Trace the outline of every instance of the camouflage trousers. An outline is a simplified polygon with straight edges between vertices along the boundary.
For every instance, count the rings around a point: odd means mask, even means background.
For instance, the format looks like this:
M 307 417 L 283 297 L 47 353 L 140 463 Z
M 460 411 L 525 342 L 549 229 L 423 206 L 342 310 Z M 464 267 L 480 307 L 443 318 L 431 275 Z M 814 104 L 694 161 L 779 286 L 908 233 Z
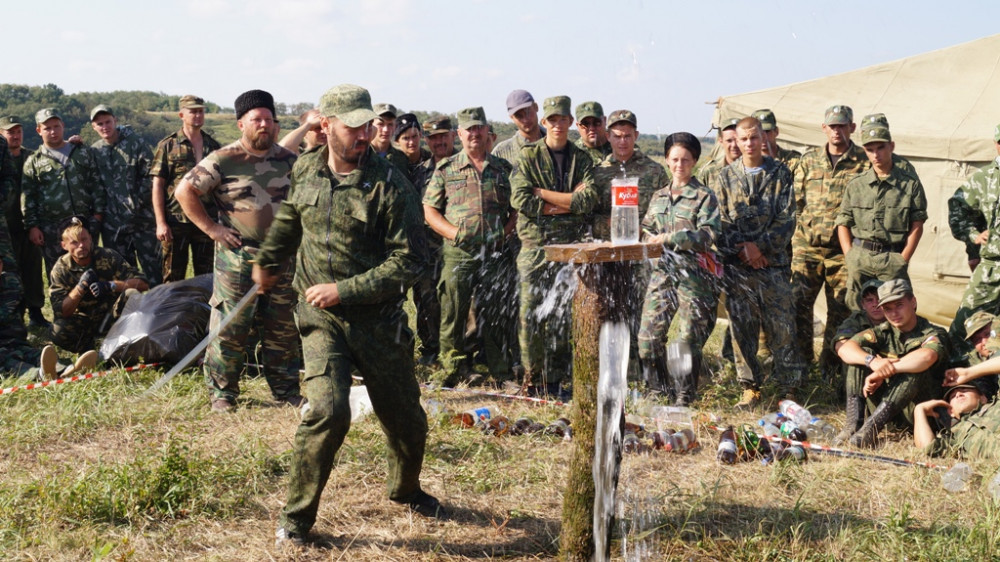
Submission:
M 33 347 L 25 341 L 8 341 L 0 342 L 0 379 L 5 375 L 28 376 L 36 378 L 39 373 L 41 351 Z
M 163 282 L 183 280 L 187 276 L 189 250 L 195 276 L 213 272 L 215 245 L 211 238 L 191 222 L 168 222 L 172 236 L 171 240 L 161 241 L 162 277 Z
M 100 302 L 85 314 L 78 310 L 68 318 L 64 317 L 58 312 L 53 313 L 54 318 L 50 330 L 50 338 L 53 344 L 63 349 L 76 353 L 81 353 L 95 348 L 95 338 L 106 334 L 120 314 L 128 300 L 131 296 L 139 292 L 134 289 L 129 289 L 121 293 L 115 300 L 105 300 Z
M 438 296 L 441 306 L 441 322 L 440 339 L 442 360 L 466 353 L 466 328 L 474 292 L 476 296 L 476 310 L 477 332 L 481 337 L 490 374 L 498 381 L 510 378 L 515 346 L 511 340 L 513 326 L 516 321 L 516 310 L 513 306 L 516 290 L 517 274 L 513 258 L 504 251 L 490 252 L 486 255 L 474 256 L 463 250 L 452 246 L 445 246 L 443 252 L 443 268 L 438 288 Z M 445 365 L 453 371 L 457 366 Z
M 420 340 L 420 355 L 426 357 L 437 356 L 440 350 L 441 305 L 439 301 L 437 286 L 441 278 L 442 260 L 440 249 L 432 252 L 431 265 L 425 273 L 412 287 L 412 295 L 415 307 L 417 334 Z
M 692 364 L 700 366 L 703 347 L 716 323 L 720 287 L 717 278 L 702 269 L 695 260 L 679 256 L 677 260 L 671 263 L 658 262 L 653 269 L 645 296 L 638 335 L 638 353 L 642 361 L 649 362 L 659 359 L 666 361 L 665 349 L 672 320 L 677 319 L 679 331 L 676 341 L 689 343 L 694 359 Z
M 956 344 L 962 343 L 967 335 L 965 330 L 964 323 L 974 312 L 984 310 L 994 314 L 1000 313 L 1000 263 L 987 259 L 982 259 L 973 272 L 949 330 L 951 341 Z
M 17 267 L 16 271 L 20 274 L 24 292 L 23 304 L 27 309 L 42 308 L 45 303 L 45 298 L 42 279 L 42 253 L 40 247 L 33 244 L 29 241 L 26 232 L 13 232 L 12 236 L 13 250 Z M 7 266 L 5 262 L 5 271 Z
M 15 274 L 19 273 L 18 262 L 17 263 L 14 243 L 11 234 L 9 230 L 5 214 L 0 211 L 0 256 L 2 256 L 4 271 L 8 271 Z
M 760 329 L 764 330 L 774 358 L 774 376 L 779 385 L 790 388 L 797 388 L 803 380 L 804 365 L 794 340 L 794 306 L 791 299 L 790 268 L 786 267 L 768 267 L 756 270 L 741 264 L 726 264 L 724 287 L 726 293 L 726 310 L 729 317 L 738 379 L 744 388 L 759 389 L 763 381 L 761 367 L 757 357 Z
M 572 303 L 573 295 L 571 289 L 576 281 L 572 265 L 546 261 L 543 248 L 522 248 L 517 258 L 520 281 L 520 314 L 519 341 L 521 352 L 521 361 L 533 384 L 562 382 L 571 380 L 573 359 L 571 333 Z
M 238 315 L 208 346 L 204 362 L 204 374 L 213 399 L 225 399 L 233 403 L 240 392 L 239 381 L 246 362 L 245 351 L 248 335 L 255 327 L 260 339 L 263 374 L 275 399 L 299 395 L 299 367 L 301 360 L 298 334 L 295 328 L 293 308 L 298 298 L 291 284 L 294 273 L 294 260 L 288 260 L 280 269 L 277 284 L 265 295 L 259 296 Z M 213 279 L 213 294 L 209 303 L 212 308 L 210 325 L 213 329 L 233 310 L 238 302 L 253 286 L 251 276 L 253 260 L 259 249 L 246 246 L 232 250 L 218 244 L 215 253 L 215 269 Z
M 927 371 L 919 373 L 898 373 L 888 378 L 866 400 L 866 407 L 869 414 L 875 411 L 881 403 L 886 402 L 894 405 L 900 413 L 894 421 L 899 424 L 908 424 L 912 429 L 913 423 L 913 411 L 916 404 L 923 401 L 940 397 L 940 377 L 935 384 L 934 379 Z M 854 365 L 844 365 L 846 376 L 845 390 L 848 396 L 863 396 L 864 379 L 872 372 L 868 367 Z M 938 391 L 933 392 L 936 384 Z
M 303 395 L 308 399 L 294 438 L 286 504 L 282 511 L 279 524 L 287 530 L 305 534 L 315 522 L 321 495 L 329 478 L 336 455 L 352 423 L 349 401 L 352 369 L 359 371 L 364 380 L 374 413 L 378 418 L 387 440 L 388 469 L 386 482 L 389 498 L 395 501 L 406 501 L 420 490 L 419 476 L 421 471 L 428 428 L 426 416 L 419 402 L 420 390 L 414 375 L 413 336 L 408 326 L 407 316 L 397 304 L 381 306 L 332 307 L 327 310 L 319 310 L 300 299 L 295 316 L 303 342 L 306 373 L 302 382 Z
M 138 265 L 147 279 L 151 288 L 162 283 L 163 267 L 161 243 L 156 237 L 155 224 L 151 222 L 147 225 L 139 226 L 130 225 L 126 226 L 114 226 L 106 222 L 102 226 L 102 246 L 112 249 L 122 255 L 128 263 L 134 266 Z
M 844 258 L 847 269 L 847 284 L 846 303 L 851 310 L 860 310 L 859 300 L 861 287 L 867 280 L 876 279 L 887 281 L 898 278 L 909 281 L 908 272 L 908 265 L 899 252 L 886 252 L 876 253 L 858 246 L 854 245 Z
M 835 365 L 840 361 L 828 350 L 838 327 L 851 313 L 845 302 L 847 288 L 846 283 L 847 271 L 844 264 L 844 256 L 839 248 L 827 248 L 807 245 L 803 242 L 793 244 L 794 249 L 791 268 L 792 274 L 793 299 L 795 304 L 795 315 L 796 337 L 802 361 L 807 364 L 814 360 L 813 332 L 814 304 L 822 288 L 825 293 L 827 313 L 821 357 L 821 362 L 824 367 Z

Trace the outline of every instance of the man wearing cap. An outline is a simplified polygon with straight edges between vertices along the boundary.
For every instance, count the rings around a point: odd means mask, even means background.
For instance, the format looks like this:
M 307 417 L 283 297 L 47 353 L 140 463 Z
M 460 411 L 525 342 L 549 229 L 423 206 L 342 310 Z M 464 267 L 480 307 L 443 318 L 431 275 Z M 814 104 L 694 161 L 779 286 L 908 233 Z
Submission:
M 538 107 L 532 95 L 525 90 L 514 90 L 507 96 L 506 103 L 508 114 L 517 127 L 517 131 L 509 138 L 496 144 L 493 150 L 492 154 L 513 163 L 520 155 L 522 147 L 529 143 L 534 143 L 543 137 L 545 133 L 538 120 Z
M 788 327 L 794 322 L 794 307 L 788 296 L 792 293 L 789 256 L 787 250 L 795 225 L 793 182 L 792 174 L 784 164 L 762 153 L 763 136 L 758 119 L 750 117 L 740 120 L 735 129 L 742 156 L 719 172 L 717 193 L 722 227 L 716 244 L 725 264 L 723 284 L 727 295 L 726 307 L 736 354 L 737 374 L 744 392 L 737 408 L 753 408 L 759 403 L 762 380 L 761 365 L 757 358 L 758 339 L 762 326 L 775 360 L 774 373 L 784 396 L 794 396 L 802 380 L 804 367 Z
M 736 134 L 736 126 L 740 118 L 731 118 L 723 121 L 719 127 L 718 144 L 721 148 L 715 158 L 704 165 L 698 171 L 697 178 L 700 182 L 714 191 L 718 188 L 718 177 L 720 170 L 740 158 L 741 154 Z
M 373 122 L 374 133 L 371 143 L 375 152 L 389 161 L 402 171 L 406 172 L 408 165 L 405 155 L 397 148 L 392 145 L 398 111 L 394 105 L 387 103 L 374 104 L 373 109 L 378 115 Z
M 92 238 L 96 239 L 100 235 L 101 225 L 106 208 L 106 192 L 92 151 L 64 140 L 64 121 L 53 108 L 43 108 L 36 113 L 36 130 L 44 142 L 40 148 L 27 158 L 24 165 L 22 183 L 22 200 L 25 226 L 28 230 L 30 242 L 42 248 L 46 269 L 46 276 L 50 274 L 56 261 L 64 252 L 60 243 L 61 237 L 59 225 L 71 216 L 81 216 L 85 219 Z
M 422 126 L 417 117 L 410 112 L 397 117 L 396 128 L 393 139 L 396 147 L 406 156 L 407 162 L 406 173 L 408 178 L 414 186 L 425 185 L 427 179 L 422 176 L 422 171 L 426 169 L 420 165 L 425 161 L 432 158 L 432 153 L 421 145 L 422 133 Z M 432 168 L 429 172 L 433 172 Z
M 796 230 L 792 238 L 792 283 L 795 311 L 795 336 L 802 359 L 807 364 L 814 360 L 814 340 L 813 336 L 814 304 L 820 291 L 824 290 L 827 314 L 820 363 L 823 370 L 828 373 L 840 362 L 831 352 L 834 333 L 851 311 L 846 302 L 847 284 L 847 272 L 835 222 L 848 182 L 871 166 L 863 149 L 850 140 L 856 128 L 851 107 L 844 105 L 833 105 L 826 110 L 822 127 L 827 140 L 825 145 L 808 149 L 800 158 L 794 171 L 797 218 Z
M 995 401 L 991 400 L 977 383 L 967 383 L 951 387 L 943 398 L 922 402 L 914 408 L 914 445 L 929 455 L 938 457 L 948 456 L 966 459 L 1000 459 L 1000 408 Z M 931 424 L 930 418 L 936 418 L 937 432 Z
M 864 284 L 860 292 L 859 310 L 853 311 L 837 328 L 832 340 L 832 351 L 835 356 L 846 341 L 861 332 L 879 325 L 885 321 L 885 315 L 878 303 L 878 288 L 884 283 L 879 279 L 871 279 Z M 838 445 L 847 441 L 861 426 L 864 420 L 865 409 L 864 398 L 862 394 L 864 372 L 839 362 L 839 357 L 837 357 L 839 370 L 845 378 L 850 374 L 855 380 L 847 381 L 841 386 L 842 396 L 846 398 L 846 422 L 842 431 L 835 437 L 834 444 Z
M 889 128 L 889 124 L 887 118 L 884 113 L 872 113 L 864 116 L 860 123 L 861 136 L 864 138 L 867 131 L 874 127 L 882 127 Z M 908 159 L 894 152 L 892 155 L 893 166 L 899 168 L 904 172 L 917 178 L 916 169 Z
M 355 368 L 364 378 L 373 409 L 387 438 L 389 498 L 427 516 L 438 516 L 444 513 L 439 502 L 420 488 L 420 475 L 428 428 L 414 371 L 413 338 L 403 306 L 407 289 L 422 273 L 427 261 L 422 210 L 415 190 L 398 170 L 370 148 L 371 122 L 375 117 L 367 89 L 345 83 L 328 90 L 320 99 L 321 122 L 328 139 L 326 147 L 303 155 L 294 167 L 291 192 L 282 205 L 254 266 L 253 277 L 268 292 L 289 256 L 296 255 L 297 323 L 302 336 L 305 361 L 304 392 L 309 401 L 296 432 L 286 504 L 281 513 L 276 543 L 301 543 L 316 519 L 320 497 L 329 477 L 336 454 L 349 430 L 351 373 Z
M 576 106 L 576 125 L 581 137 L 574 143 L 591 156 L 596 166 L 602 162 L 606 156 L 612 152 L 612 148 L 608 140 L 607 122 L 601 104 L 595 101 L 588 101 Z
M 801 156 L 800 152 L 790 149 L 785 149 L 778 145 L 777 141 L 780 131 L 777 123 L 775 114 L 769 109 L 761 109 L 754 112 L 751 116 L 758 119 L 761 123 L 764 137 L 764 142 L 762 150 L 764 154 L 782 162 L 793 172 Z
M 107 192 L 107 211 L 102 226 L 102 243 L 104 247 L 115 250 L 131 264 L 140 266 L 152 287 L 162 282 L 162 258 L 160 245 L 155 232 L 155 218 L 152 206 L 151 179 L 149 174 L 153 154 L 150 148 L 130 126 L 119 126 L 111 108 L 102 104 L 91 109 L 91 125 L 101 138 L 91 145 Z
M 885 322 L 854 335 L 839 348 L 838 355 L 849 366 L 847 396 L 864 396 L 867 400 L 867 408 L 870 414 L 861 426 L 849 439 L 850 444 L 860 447 L 872 447 L 876 445 L 879 432 L 890 421 L 897 420 L 911 427 L 913 421 L 912 408 L 916 403 L 930 398 L 938 392 L 943 380 L 944 367 L 950 352 L 947 333 L 916 314 L 917 302 L 909 282 L 904 279 L 891 279 L 878 288 L 879 305 L 885 314 Z M 855 385 L 862 380 L 861 389 Z M 848 426 L 855 421 L 848 419 Z
M 570 319 L 571 307 L 567 300 L 543 316 L 539 309 L 547 294 L 557 288 L 556 281 L 562 266 L 545 260 L 544 245 L 581 242 L 589 233 L 591 224 L 590 214 L 596 203 L 597 194 L 593 184 L 593 162 L 589 155 L 568 141 L 569 128 L 572 124 L 571 102 L 568 96 L 553 96 L 543 102 L 543 117 L 547 130 L 544 141 L 525 145 L 515 161 L 511 177 L 512 202 L 518 213 L 517 230 L 522 246 L 517 259 L 520 278 L 520 326 L 519 339 L 526 382 L 540 386 L 536 389 L 551 394 L 559 394 L 562 382 L 569 380 L 572 361 L 570 334 Z
M 836 222 L 840 244 L 844 254 L 847 271 L 847 291 L 845 303 L 852 307 L 857 306 L 857 293 L 864 281 L 871 278 L 886 280 L 900 278 L 908 280 L 908 264 L 916 249 L 923 232 L 923 224 L 928 219 L 926 197 L 920 180 L 914 175 L 907 174 L 893 164 L 892 155 L 894 148 L 889 129 L 880 125 L 865 129 L 862 139 L 865 152 L 872 166 L 847 183 Z
M 237 309 L 236 305 L 252 286 L 250 275 L 255 258 L 279 207 L 288 194 L 291 169 L 297 155 L 275 143 L 280 127 L 275 119 L 274 102 L 270 93 L 260 90 L 250 90 L 237 97 L 234 105 L 241 138 L 207 156 L 185 175 L 175 191 L 175 196 L 182 209 L 192 222 L 216 243 L 211 322 L 213 327 Z M 302 401 L 299 389 L 299 341 L 292 313 L 297 297 L 291 281 L 296 269 L 290 260 L 285 260 L 269 293 L 242 309 L 224 331 L 209 344 L 203 366 L 214 412 L 232 411 L 240 391 L 239 384 L 245 361 L 244 351 L 249 331 L 256 326 L 261 342 L 263 372 L 275 400 L 298 407 Z M 207 195 L 213 197 L 220 211 L 218 223 L 209 215 L 201 198 Z
M 301 154 L 318 146 L 325 146 L 326 140 L 319 124 L 321 117 L 317 109 L 310 109 L 299 116 L 299 126 L 285 135 L 279 142 L 281 146 L 297 154 Z
M 984 309 L 994 309 L 1000 298 L 1000 139 L 1000 124 L 994 129 L 994 146 L 998 155 L 991 164 L 972 175 L 948 200 L 949 213 L 948 220 L 952 235 L 958 240 L 978 249 L 979 262 L 974 269 L 948 333 L 956 340 L 967 336 L 962 323 L 976 311 Z
M 155 150 L 151 169 L 153 198 L 157 237 L 160 241 L 163 264 L 162 278 L 164 282 L 182 280 L 186 277 L 189 260 L 189 251 L 194 274 L 199 275 L 212 272 L 214 265 L 214 242 L 197 227 L 184 213 L 175 197 L 175 190 L 184 176 L 205 156 L 222 146 L 206 132 L 202 130 L 205 118 L 205 103 L 202 98 L 188 94 L 179 99 L 179 113 L 182 123 L 181 129 L 161 140 Z M 218 213 L 213 198 L 206 196 L 201 200 L 211 218 L 215 218 Z
M 457 384 L 465 351 L 465 330 L 473 295 L 477 295 L 477 321 L 490 374 L 497 384 L 510 380 L 515 345 L 510 340 L 516 315 L 511 305 L 514 301 L 517 274 L 513 258 L 505 241 L 514 233 L 516 214 L 510 204 L 509 170 L 501 159 L 486 152 L 487 121 L 481 106 L 459 110 L 458 134 L 463 147 L 460 153 L 439 162 L 424 194 L 423 205 L 426 222 L 444 239 L 442 275 L 437 289 L 441 308 L 441 361 L 445 371 L 445 386 Z
M 7 194 L 5 216 L 10 234 L 13 251 L 12 257 L 17 266 L 10 271 L 20 275 L 24 295 L 22 307 L 27 307 L 31 327 L 49 328 L 50 324 L 44 316 L 41 309 L 44 305 L 44 294 L 42 278 L 42 255 L 40 247 L 30 242 L 24 224 L 21 202 L 23 169 L 25 160 L 33 151 L 23 146 L 23 127 L 18 117 L 11 115 L 0 118 L 0 135 L 6 142 L 13 164 L 14 181 L 11 189 Z
M 1000 318 L 981 309 L 968 317 L 964 323 L 965 333 L 965 345 L 973 348 L 960 359 L 959 364 L 945 371 L 944 385 L 964 384 L 975 380 L 981 387 L 988 399 L 993 399 L 998 391 L 998 374 L 1000 374 L 1000 355 L 996 355 L 1000 348 Z

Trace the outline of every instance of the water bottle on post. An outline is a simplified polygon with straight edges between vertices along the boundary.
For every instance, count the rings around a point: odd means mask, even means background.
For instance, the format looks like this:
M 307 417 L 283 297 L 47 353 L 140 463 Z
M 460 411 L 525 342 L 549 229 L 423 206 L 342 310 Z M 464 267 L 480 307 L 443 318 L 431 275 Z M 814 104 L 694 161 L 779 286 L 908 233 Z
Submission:
M 611 219 L 611 243 L 616 244 L 633 244 L 638 243 L 639 239 L 638 181 L 637 177 L 614 178 L 611 183 L 612 208 Z

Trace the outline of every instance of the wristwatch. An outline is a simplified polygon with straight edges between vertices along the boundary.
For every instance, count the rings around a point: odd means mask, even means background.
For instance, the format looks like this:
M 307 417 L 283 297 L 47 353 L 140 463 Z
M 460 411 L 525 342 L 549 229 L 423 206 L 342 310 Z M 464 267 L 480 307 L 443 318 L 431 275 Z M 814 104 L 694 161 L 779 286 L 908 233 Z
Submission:
M 870 367 L 871 362 L 875 359 L 875 355 L 871 354 L 868 354 L 865 358 L 864 360 L 866 367 Z

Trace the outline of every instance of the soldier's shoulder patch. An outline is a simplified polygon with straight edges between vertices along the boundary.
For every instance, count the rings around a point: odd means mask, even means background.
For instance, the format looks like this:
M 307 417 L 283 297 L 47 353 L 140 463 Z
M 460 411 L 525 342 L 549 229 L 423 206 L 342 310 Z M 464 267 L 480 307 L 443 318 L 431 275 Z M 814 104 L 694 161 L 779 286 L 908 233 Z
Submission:
M 874 343 L 877 339 L 873 330 L 871 329 L 867 329 L 861 333 L 861 338 L 865 341 L 870 343 Z
M 921 344 L 921 346 L 924 346 L 932 344 L 936 344 L 940 343 L 940 338 L 936 335 L 932 334 L 925 339 Z

